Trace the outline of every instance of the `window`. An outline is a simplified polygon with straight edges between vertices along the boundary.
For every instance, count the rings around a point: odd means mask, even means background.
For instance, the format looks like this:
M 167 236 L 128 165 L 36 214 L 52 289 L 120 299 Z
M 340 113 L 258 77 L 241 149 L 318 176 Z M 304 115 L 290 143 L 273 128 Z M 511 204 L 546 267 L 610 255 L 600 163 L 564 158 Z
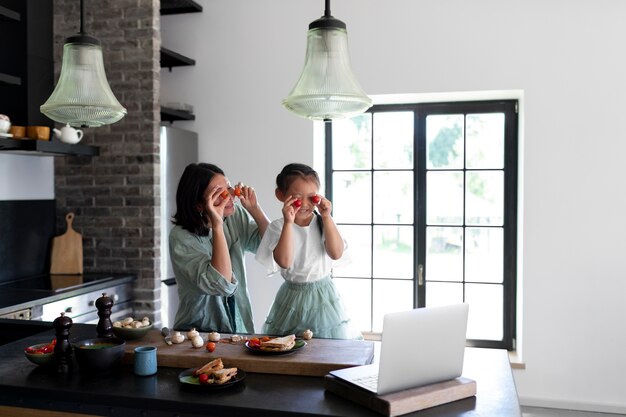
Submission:
M 493 101 L 409 104 L 373 106 L 368 112 L 348 120 L 336 121 L 326 125 L 326 193 L 333 202 L 334 218 L 349 243 L 351 263 L 334 269 L 335 280 L 356 323 L 366 332 L 381 332 L 384 313 L 420 307 L 463 302 L 469 302 L 468 345 L 514 349 L 516 300 L 517 159 L 517 100 Z

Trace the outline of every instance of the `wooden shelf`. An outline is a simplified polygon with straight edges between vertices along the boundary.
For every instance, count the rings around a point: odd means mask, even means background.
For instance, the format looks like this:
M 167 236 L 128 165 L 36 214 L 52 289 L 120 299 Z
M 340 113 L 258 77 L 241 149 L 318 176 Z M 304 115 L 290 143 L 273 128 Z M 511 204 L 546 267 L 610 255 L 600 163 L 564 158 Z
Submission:
M 186 13 L 202 12 L 203 9 L 201 5 L 192 0 L 161 0 L 160 9 L 160 14 L 163 15 L 181 14 Z
M 161 115 L 161 122 L 168 122 L 172 123 L 175 121 L 190 121 L 195 120 L 195 115 L 192 113 L 180 110 L 170 108 L 162 106 L 160 111 Z
M 4 20 L 7 21 L 15 21 L 19 22 L 21 19 L 20 13 L 14 11 L 5 7 L 1 6 L 0 7 L 0 21 Z
M 184 66 L 191 66 L 195 65 L 195 60 L 170 50 L 162 47 L 160 53 L 160 64 L 162 68 L 169 68 L 171 72 L 171 67 Z
M 12 154 L 18 154 L 40 156 L 65 156 L 69 155 L 82 156 L 99 156 L 99 148 L 94 146 L 79 144 L 67 144 L 55 140 L 49 141 L 30 139 L 22 139 L 0 138 L 0 152 L 9 152 Z
M 7 85 L 17 85 L 17 86 L 21 85 L 21 78 L 4 73 L 0 72 L 0 85 L 4 84 Z

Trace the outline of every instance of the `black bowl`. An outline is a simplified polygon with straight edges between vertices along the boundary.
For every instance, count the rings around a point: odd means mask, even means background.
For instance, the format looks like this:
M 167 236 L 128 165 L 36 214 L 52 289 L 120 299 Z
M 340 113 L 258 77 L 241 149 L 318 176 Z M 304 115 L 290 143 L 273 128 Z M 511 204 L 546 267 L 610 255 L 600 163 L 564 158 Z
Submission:
M 120 363 L 124 353 L 126 343 L 123 339 L 115 337 L 109 338 L 97 338 L 80 340 L 73 343 L 74 353 L 81 370 L 90 371 L 108 371 L 115 367 Z

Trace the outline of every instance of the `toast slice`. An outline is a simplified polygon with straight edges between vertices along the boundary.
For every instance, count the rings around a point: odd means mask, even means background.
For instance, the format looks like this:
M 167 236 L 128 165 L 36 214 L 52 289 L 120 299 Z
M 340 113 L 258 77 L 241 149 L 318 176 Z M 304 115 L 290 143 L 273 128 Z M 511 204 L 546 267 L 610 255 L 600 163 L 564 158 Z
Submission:
M 213 372 L 211 376 L 215 384 L 223 384 L 227 382 L 235 376 L 236 376 L 238 369 L 235 367 L 231 368 L 224 368 L 220 370 Z
M 290 350 L 294 347 L 296 338 L 294 334 L 275 338 L 268 340 L 270 341 L 261 342 L 260 347 L 261 350 L 280 351 Z
M 194 375 L 198 376 L 199 375 L 204 373 L 209 374 L 222 370 L 224 367 L 223 363 L 220 357 L 211 361 L 200 368 L 194 371 Z

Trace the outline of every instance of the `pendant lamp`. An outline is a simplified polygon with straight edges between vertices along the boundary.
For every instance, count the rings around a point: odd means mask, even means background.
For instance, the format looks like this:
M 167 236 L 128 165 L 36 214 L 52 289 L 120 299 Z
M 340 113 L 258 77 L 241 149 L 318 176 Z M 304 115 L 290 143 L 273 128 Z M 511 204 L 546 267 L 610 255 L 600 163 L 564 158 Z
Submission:
M 66 38 L 63 53 L 63 58 L 61 72 L 58 82 L 53 92 L 46 102 L 40 106 L 41 112 L 54 121 L 76 127 L 96 127 L 117 122 L 128 112 L 118 101 L 111 90 L 107 80 L 104 67 L 102 50 L 99 40 L 86 34 L 84 30 L 85 11 L 84 0 L 80 0 L 80 33 Z
M 372 101 L 361 88 L 352 71 L 349 57 L 346 24 L 332 16 L 330 10 L 330 0 L 325 0 L 325 9 L 324 16 L 310 23 L 307 38 L 307 47 L 304 68 L 298 81 L 288 97 L 284 99 L 282 103 L 285 108 L 299 116 L 314 120 L 321 120 L 328 121 L 352 116 L 363 112 L 372 106 Z

